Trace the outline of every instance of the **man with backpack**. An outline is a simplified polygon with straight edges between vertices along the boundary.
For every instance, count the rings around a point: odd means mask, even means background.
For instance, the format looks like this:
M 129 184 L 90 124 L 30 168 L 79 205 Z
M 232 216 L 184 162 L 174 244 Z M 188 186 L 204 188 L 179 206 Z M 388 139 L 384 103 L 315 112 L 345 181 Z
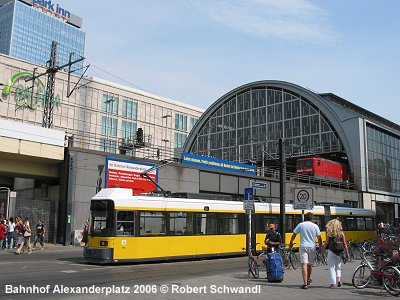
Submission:
M 311 276 L 312 268 L 312 264 L 315 259 L 316 251 L 316 238 L 318 238 L 319 246 L 319 251 L 323 251 L 323 245 L 318 225 L 312 222 L 314 216 L 312 212 L 308 212 L 305 216 L 305 222 L 299 223 L 293 231 L 293 234 L 291 238 L 289 247 L 292 248 L 294 239 L 296 238 L 297 234 L 300 234 L 300 247 L 299 251 L 300 253 L 301 265 L 303 280 L 303 289 L 308 289 L 308 285 L 312 282 Z
M 275 251 L 278 250 L 279 245 L 283 244 L 282 243 L 282 239 L 280 233 L 276 231 L 276 227 L 275 224 L 270 224 L 269 227 L 269 231 L 266 235 L 264 243 L 267 245 L 267 252 L 270 253 Z

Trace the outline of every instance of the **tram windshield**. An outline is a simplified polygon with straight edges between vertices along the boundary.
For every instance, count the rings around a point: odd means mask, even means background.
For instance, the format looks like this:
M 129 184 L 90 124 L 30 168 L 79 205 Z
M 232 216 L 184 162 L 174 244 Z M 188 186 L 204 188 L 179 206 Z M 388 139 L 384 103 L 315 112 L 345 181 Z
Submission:
M 111 236 L 115 235 L 114 216 L 114 205 L 113 201 L 109 200 L 104 200 L 100 201 L 96 200 L 91 202 L 91 226 L 90 235 L 95 236 Z

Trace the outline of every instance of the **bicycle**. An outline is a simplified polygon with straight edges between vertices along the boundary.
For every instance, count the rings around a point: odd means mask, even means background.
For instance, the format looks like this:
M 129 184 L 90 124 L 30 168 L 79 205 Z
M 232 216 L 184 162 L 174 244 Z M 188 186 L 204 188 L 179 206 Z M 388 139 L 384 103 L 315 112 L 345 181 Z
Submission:
M 257 260 L 255 257 L 259 258 L 258 257 L 253 255 L 253 251 L 250 250 L 249 252 L 248 265 L 248 276 L 250 276 L 250 274 L 256 279 L 258 279 L 259 278 L 260 268 L 257 261 Z M 246 248 L 242 248 L 242 250 L 246 251 L 247 250 Z M 257 244 L 259 244 L 258 242 Z
M 390 260 L 384 260 L 382 255 L 374 254 L 368 251 L 362 246 L 363 251 L 361 265 L 356 268 L 353 274 L 352 281 L 353 286 L 359 289 L 365 288 L 371 283 L 372 279 L 376 280 L 381 286 L 383 286 L 388 293 L 394 296 L 400 295 L 400 271 L 395 267 L 390 264 Z M 373 265 L 367 258 L 367 254 L 371 254 L 375 261 Z
M 280 245 L 279 248 L 281 253 L 283 264 L 284 267 L 288 269 L 289 269 L 291 265 L 293 269 L 297 269 L 299 267 L 299 263 L 297 255 L 293 252 L 293 248 L 286 248 L 287 245 Z
M 319 247 L 316 248 L 316 253 L 314 261 L 312 265 L 314 267 L 318 264 L 328 265 L 327 264 L 327 260 L 326 255 L 325 251 L 326 252 L 324 248 L 322 248 L 322 251 L 319 251 Z

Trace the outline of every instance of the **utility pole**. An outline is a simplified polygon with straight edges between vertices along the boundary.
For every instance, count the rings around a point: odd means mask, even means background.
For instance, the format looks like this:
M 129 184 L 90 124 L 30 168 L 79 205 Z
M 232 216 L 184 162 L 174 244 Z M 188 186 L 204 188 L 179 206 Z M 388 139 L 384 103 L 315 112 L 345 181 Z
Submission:
M 278 147 L 279 145 L 279 163 L 280 185 L 280 211 L 279 226 L 281 234 L 283 241 L 284 244 L 285 242 L 285 236 L 286 230 L 285 225 L 285 191 L 286 185 L 285 187 L 286 179 L 286 161 L 284 156 L 283 145 L 283 139 L 281 138 L 280 137 Z
M 51 49 L 51 53 L 49 63 L 47 70 L 43 73 L 38 75 L 33 74 L 32 78 L 25 80 L 28 81 L 33 80 L 32 89 L 32 95 L 33 93 L 33 88 L 35 79 L 47 74 L 48 77 L 43 106 L 43 118 L 42 127 L 48 128 L 52 128 L 53 124 L 54 95 L 55 81 L 55 75 L 59 70 L 63 69 L 68 66 L 69 67 L 68 76 L 68 85 L 67 98 L 73 93 L 69 91 L 70 83 L 70 76 L 71 72 L 70 67 L 74 64 L 85 59 L 81 57 L 71 62 L 71 55 L 68 63 L 58 67 L 56 60 L 57 60 L 57 42 L 52 41 Z M 83 73 L 78 82 L 82 79 L 84 73 Z M 85 71 L 86 73 L 87 67 Z
M 43 113 L 43 118 L 42 127 L 48 128 L 52 128 L 53 124 L 53 120 L 54 98 L 55 76 L 55 74 L 58 70 L 56 66 L 57 50 L 57 42 L 53 41 L 52 40 L 51 53 L 49 64 L 47 71 L 47 84 L 44 102 Z

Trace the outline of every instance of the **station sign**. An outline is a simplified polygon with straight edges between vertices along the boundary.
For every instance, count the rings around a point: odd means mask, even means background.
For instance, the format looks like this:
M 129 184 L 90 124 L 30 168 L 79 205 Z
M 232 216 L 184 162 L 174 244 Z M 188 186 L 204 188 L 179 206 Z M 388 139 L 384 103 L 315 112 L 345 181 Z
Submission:
M 258 182 L 252 181 L 251 183 L 251 187 L 257 189 L 265 189 L 266 191 L 267 187 L 267 183 L 262 182 Z
M 294 191 L 294 209 L 310 210 L 313 209 L 314 204 L 313 193 L 313 188 L 295 188 Z

